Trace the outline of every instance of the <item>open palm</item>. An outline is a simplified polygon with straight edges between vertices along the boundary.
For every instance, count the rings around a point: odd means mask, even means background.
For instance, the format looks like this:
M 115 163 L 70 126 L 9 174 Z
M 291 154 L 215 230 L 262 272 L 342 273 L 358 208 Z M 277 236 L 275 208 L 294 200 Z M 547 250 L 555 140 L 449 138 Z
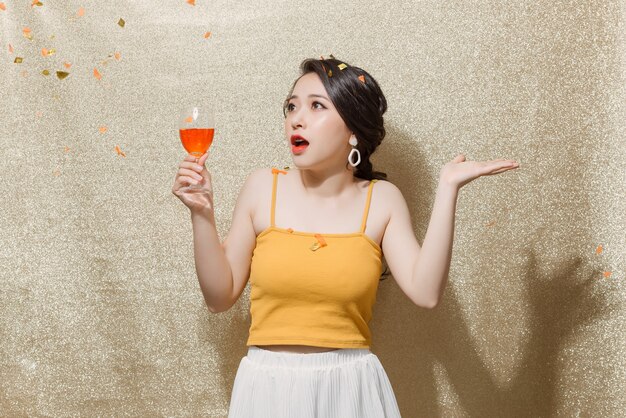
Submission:
M 445 164 L 440 173 L 440 180 L 445 182 L 458 189 L 480 176 L 498 174 L 519 167 L 519 163 L 509 159 L 499 159 L 488 161 L 466 161 L 465 154 L 459 154 L 451 161 Z

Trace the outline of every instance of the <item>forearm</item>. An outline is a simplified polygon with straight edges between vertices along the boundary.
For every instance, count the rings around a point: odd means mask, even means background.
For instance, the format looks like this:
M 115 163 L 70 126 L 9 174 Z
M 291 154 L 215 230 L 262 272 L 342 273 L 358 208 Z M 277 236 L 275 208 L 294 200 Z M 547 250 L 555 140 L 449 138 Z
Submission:
M 222 246 L 215 225 L 214 218 L 192 213 L 191 216 L 192 220 L 195 267 L 201 290 L 205 301 L 209 309 L 213 312 L 219 312 L 230 303 L 233 291 L 233 285 L 232 274 L 229 263 Z
M 446 285 L 450 266 L 453 242 L 455 213 L 458 194 L 458 189 L 440 181 L 437 188 L 435 200 L 427 232 L 423 242 L 421 250 L 413 268 L 413 284 L 416 294 L 423 295 L 421 299 L 430 301 L 432 308 L 438 304 Z

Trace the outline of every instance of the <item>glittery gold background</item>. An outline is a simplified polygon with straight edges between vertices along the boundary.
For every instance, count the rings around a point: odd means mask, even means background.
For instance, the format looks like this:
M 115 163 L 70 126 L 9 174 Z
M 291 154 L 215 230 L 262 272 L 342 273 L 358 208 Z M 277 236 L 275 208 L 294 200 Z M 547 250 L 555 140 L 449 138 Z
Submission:
M 206 309 L 195 274 L 189 211 L 170 191 L 184 151 L 177 135 L 178 111 L 182 105 L 201 102 L 216 106 L 216 136 L 207 165 L 213 176 L 219 235 L 226 238 L 237 194 L 249 172 L 258 167 L 293 165 L 283 132 L 282 102 L 304 58 L 331 55 L 368 70 L 379 82 L 389 102 L 386 139 L 371 160 L 402 190 L 411 210 L 417 238 L 423 243 L 440 167 L 460 152 L 472 160 L 511 158 L 521 163 L 517 170 L 478 179 L 460 190 L 450 279 L 442 302 L 434 311 L 415 307 L 391 278 L 381 282 L 372 322 L 373 347 L 388 372 L 404 417 L 618 416 L 626 410 L 625 195 L 625 2 L 610 1 L 470 1 L 368 2 L 206 1 L 56 1 L 4 0 L 0 5 L 1 77 L 0 122 L 1 149 L 0 416 L 226 416 L 235 371 L 247 348 L 249 286 L 231 311 L 213 315 Z

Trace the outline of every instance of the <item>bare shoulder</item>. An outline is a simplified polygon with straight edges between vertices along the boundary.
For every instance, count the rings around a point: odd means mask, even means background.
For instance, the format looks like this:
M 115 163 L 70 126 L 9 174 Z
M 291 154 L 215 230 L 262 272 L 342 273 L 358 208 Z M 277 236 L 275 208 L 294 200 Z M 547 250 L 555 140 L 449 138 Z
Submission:
M 272 186 L 272 167 L 261 167 L 263 168 L 258 168 L 251 171 L 246 179 L 242 191 L 245 195 L 243 198 L 247 203 L 250 214 L 252 218 L 256 209 L 256 205 L 267 195 L 268 191 Z
M 373 195 L 372 205 L 377 203 L 381 205 L 381 209 L 390 217 L 394 207 L 400 203 L 405 201 L 404 197 L 400 189 L 394 184 L 386 180 L 380 179 L 375 184 L 373 192 L 376 194 L 375 199 Z

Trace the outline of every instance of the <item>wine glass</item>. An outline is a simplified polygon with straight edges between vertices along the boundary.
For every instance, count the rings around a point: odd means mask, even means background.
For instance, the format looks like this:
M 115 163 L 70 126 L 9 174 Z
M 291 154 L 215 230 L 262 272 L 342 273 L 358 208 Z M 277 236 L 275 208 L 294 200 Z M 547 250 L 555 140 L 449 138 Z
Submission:
M 197 163 L 199 159 L 209 148 L 213 142 L 214 134 L 214 118 L 212 110 L 208 107 L 192 106 L 188 106 L 181 111 L 179 119 L 179 135 L 183 146 L 188 153 L 196 157 L 195 162 Z M 202 189 L 201 185 L 191 184 L 182 188 L 182 191 L 189 192 L 198 191 Z

